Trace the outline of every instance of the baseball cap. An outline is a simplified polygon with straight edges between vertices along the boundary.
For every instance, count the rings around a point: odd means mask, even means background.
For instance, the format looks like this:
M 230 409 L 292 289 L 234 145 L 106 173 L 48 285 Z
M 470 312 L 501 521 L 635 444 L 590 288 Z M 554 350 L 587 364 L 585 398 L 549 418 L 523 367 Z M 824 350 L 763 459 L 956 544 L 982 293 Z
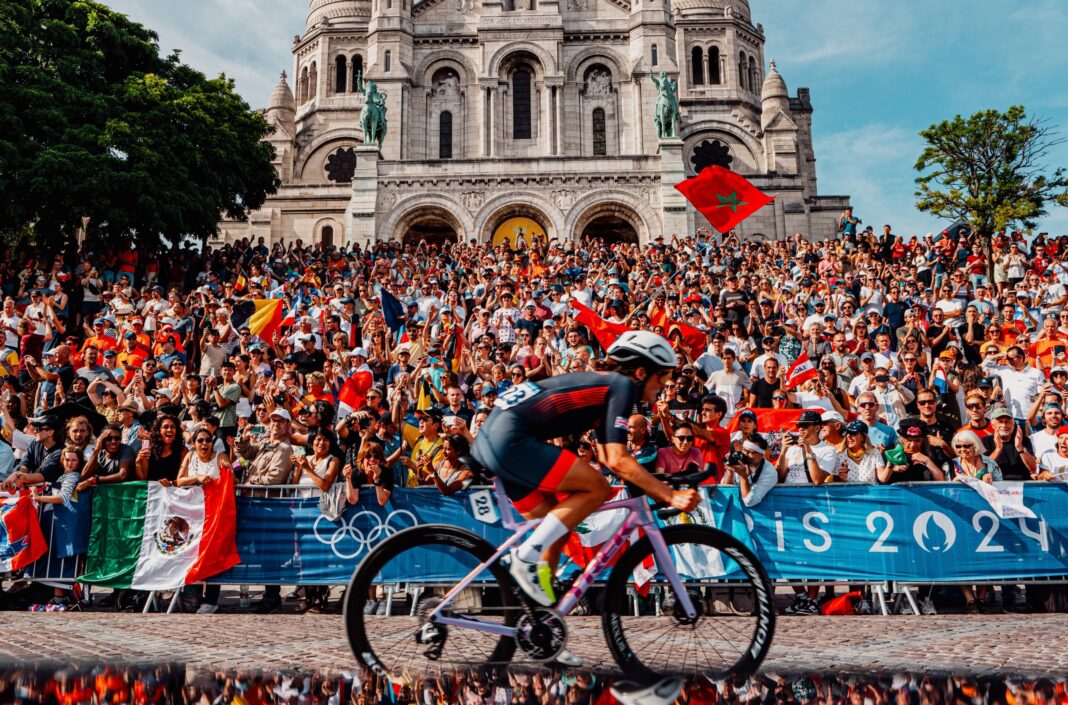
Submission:
M 28 421 L 33 425 L 46 428 L 58 429 L 62 428 L 63 423 L 59 417 L 49 414 L 31 418 Z
M 860 357 L 860 361 L 864 362 L 865 361 L 874 361 L 874 355 L 870 352 L 864 352 Z
M 444 416 L 443 411 L 436 407 L 431 407 L 424 410 L 415 411 L 416 417 L 428 417 L 437 421 L 441 422 Z
M 824 422 L 836 421 L 839 423 L 844 423 L 844 419 L 839 412 L 832 410 L 826 410 L 821 415 L 821 421 Z
M 276 417 L 284 419 L 286 421 L 292 421 L 292 418 L 288 410 L 281 408 L 277 408 L 269 415 L 272 417 Z
M 820 412 L 808 410 L 802 412 L 796 423 L 798 427 L 802 427 L 816 425 L 820 425 L 823 420 Z
M 858 419 L 852 421 L 845 427 L 844 432 L 846 434 L 867 434 L 869 429 L 866 423 Z
M 368 357 L 368 353 L 366 349 L 362 347 L 356 347 L 349 352 L 350 357 L 360 356 L 366 358 Z
M 987 389 L 991 389 L 995 386 L 992 377 L 983 377 L 978 380 L 976 384 L 977 388 Z
M 1012 413 L 1005 406 L 1000 406 L 993 409 L 989 414 L 989 418 L 992 420 L 1000 418 L 1013 418 Z

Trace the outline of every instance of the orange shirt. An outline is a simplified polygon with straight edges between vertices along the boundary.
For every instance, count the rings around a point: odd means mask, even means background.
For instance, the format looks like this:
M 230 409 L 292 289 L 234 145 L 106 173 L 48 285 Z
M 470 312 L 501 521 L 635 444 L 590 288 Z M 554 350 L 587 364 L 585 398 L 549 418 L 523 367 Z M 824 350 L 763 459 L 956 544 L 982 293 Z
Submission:
M 89 346 L 95 346 L 102 352 L 108 350 L 118 348 L 118 341 L 113 337 L 106 335 L 96 335 L 86 338 L 80 351 L 84 352 Z
M 1028 347 L 1027 354 L 1031 362 L 1041 369 L 1046 370 L 1054 366 L 1054 349 L 1057 347 L 1068 348 L 1068 341 L 1059 337 L 1045 338 L 1037 340 Z

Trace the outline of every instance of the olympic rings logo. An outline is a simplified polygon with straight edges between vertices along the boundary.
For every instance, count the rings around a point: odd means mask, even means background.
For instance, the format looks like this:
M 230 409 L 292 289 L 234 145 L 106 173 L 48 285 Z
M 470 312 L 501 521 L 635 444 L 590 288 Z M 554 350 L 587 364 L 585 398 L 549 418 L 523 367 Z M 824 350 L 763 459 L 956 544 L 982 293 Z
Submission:
M 395 510 L 384 517 L 370 511 L 364 510 L 345 516 L 336 524 L 320 514 L 313 526 L 314 535 L 319 542 L 329 546 L 337 557 L 343 559 L 351 559 L 372 548 L 377 544 L 401 530 L 418 524 L 417 518 L 408 510 Z M 333 528 L 332 532 L 324 536 L 320 531 L 320 525 L 324 520 Z M 352 543 L 353 547 L 350 552 L 338 547 Z

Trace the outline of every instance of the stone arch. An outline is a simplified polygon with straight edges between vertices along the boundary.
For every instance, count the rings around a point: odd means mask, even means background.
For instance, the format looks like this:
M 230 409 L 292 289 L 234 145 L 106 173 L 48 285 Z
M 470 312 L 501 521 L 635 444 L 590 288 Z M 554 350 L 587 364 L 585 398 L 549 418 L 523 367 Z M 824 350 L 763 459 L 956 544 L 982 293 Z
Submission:
M 707 64 L 706 81 L 707 85 L 721 85 L 725 83 L 722 61 L 723 50 L 719 45 L 713 42 L 706 45 L 706 60 Z
M 684 142 L 683 156 L 687 175 L 693 175 L 692 165 L 689 160 L 695 146 L 700 141 L 706 139 L 718 139 L 732 149 L 732 155 L 736 158 L 732 168 L 743 173 L 755 173 L 763 169 L 763 147 L 755 137 L 734 125 L 716 120 L 704 120 L 693 123 L 685 124 L 680 131 L 680 137 Z
M 605 189 L 592 192 L 576 201 L 569 210 L 564 225 L 564 233 L 574 241 L 579 241 L 586 226 L 603 216 L 616 216 L 629 223 L 636 232 L 640 243 L 648 243 L 663 232 L 660 218 L 650 204 L 628 192 L 615 189 Z
M 495 53 L 488 64 L 487 75 L 505 79 L 505 67 L 518 55 L 525 53 L 533 55 L 536 60 L 529 62 L 535 72 L 535 80 L 542 81 L 546 75 L 553 75 L 557 73 L 557 68 L 555 60 L 547 51 L 540 46 L 530 42 L 521 41 L 506 44 Z
M 560 225 L 564 220 L 562 212 L 542 195 L 531 192 L 513 192 L 501 194 L 487 202 L 480 210 L 475 219 L 475 227 L 472 233 L 479 243 L 489 242 L 498 225 L 511 217 L 525 216 L 537 221 L 544 229 L 549 240 L 560 236 Z
M 613 76 L 613 81 L 616 85 L 629 77 L 625 62 L 608 49 L 601 47 L 587 47 L 575 55 L 568 64 L 565 72 L 567 83 L 575 83 L 579 76 L 583 76 L 588 64 L 597 63 L 606 64 Z
M 360 145 L 360 138 L 348 129 L 330 131 L 313 141 L 304 151 L 306 155 L 296 169 L 295 181 L 300 181 L 315 177 L 313 183 L 320 183 L 326 181 L 323 171 L 327 156 L 335 149 L 339 147 L 356 147 Z M 309 169 L 314 169 L 318 165 L 318 172 L 312 173 Z
M 478 75 L 478 71 L 472 62 L 463 53 L 453 50 L 444 49 L 431 52 L 421 59 L 411 74 L 418 85 L 429 86 L 431 78 L 436 71 L 446 65 L 450 66 L 455 69 L 460 77 L 462 85 L 473 83 Z
M 458 203 L 450 198 L 436 194 L 415 194 L 402 199 L 389 208 L 388 214 L 382 222 L 379 232 L 383 239 L 402 241 L 406 233 L 422 219 L 438 219 L 449 224 L 455 231 L 458 242 L 471 237 L 470 233 L 474 232 L 474 226 L 465 209 Z

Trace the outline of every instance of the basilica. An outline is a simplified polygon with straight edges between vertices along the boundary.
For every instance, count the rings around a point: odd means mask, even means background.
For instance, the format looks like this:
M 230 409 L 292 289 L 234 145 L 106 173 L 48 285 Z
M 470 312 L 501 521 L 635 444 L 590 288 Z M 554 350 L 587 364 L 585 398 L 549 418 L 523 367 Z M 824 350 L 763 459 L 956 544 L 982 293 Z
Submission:
M 710 165 L 721 165 L 745 176 L 776 200 L 738 227 L 744 237 L 780 239 L 799 233 L 815 238 L 830 235 L 849 197 L 819 195 L 812 138 L 813 106 L 808 88 L 791 95 L 774 61 L 766 61 L 763 25 L 754 22 L 748 0 L 310 0 L 305 29 L 293 38 L 291 72 L 283 73 L 264 113 L 275 132 L 269 137 L 282 187 L 244 222 L 221 221 L 217 241 L 263 237 L 267 243 L 296 241 L 340 246 L 384 240 L 475 241 L 514 245 L 519 239 L 580 240 L 588 236 L 643 244 L 660 236 L 683 235 L 708 224 L 673 186 Z M 677 118 L 666 134 L 654 120 L 661 85 L 669 83 L 677 102 Z

